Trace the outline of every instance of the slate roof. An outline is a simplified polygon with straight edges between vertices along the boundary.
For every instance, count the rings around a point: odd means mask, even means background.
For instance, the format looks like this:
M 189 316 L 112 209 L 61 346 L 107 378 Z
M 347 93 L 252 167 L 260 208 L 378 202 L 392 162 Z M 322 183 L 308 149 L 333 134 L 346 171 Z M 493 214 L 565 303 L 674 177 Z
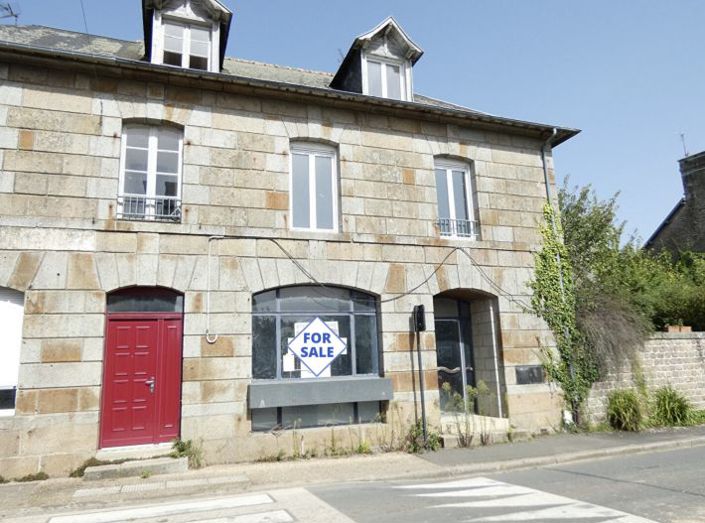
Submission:
M 4 42 L 13 46 L 52 51 L 61 51 L 79 54 L 88 57 L 117 58 L 127 60 L 144 61 L 144 43 L 140 41 L 129 41 L 34 25 L 21 26 L 7 25 L 0 25 L 0 46 Z M 229 57 L 225 57 L 222 74 L 241 78 L 282 83 L 311 88 L 328 90 L 332 92 L 342 92 L 329 87 L 334 74 Z M 544 127 L 550 129 L 549 125 L 517 120 L 495 116 L 462 106 L 415 93 L 413 104 L 406 104 L 417 106 L 460 112 L 470 115 L 477 115 L 521 125 Z M 560 135 L 554 146 L 577 134 L 578 130 L 559 127 Z

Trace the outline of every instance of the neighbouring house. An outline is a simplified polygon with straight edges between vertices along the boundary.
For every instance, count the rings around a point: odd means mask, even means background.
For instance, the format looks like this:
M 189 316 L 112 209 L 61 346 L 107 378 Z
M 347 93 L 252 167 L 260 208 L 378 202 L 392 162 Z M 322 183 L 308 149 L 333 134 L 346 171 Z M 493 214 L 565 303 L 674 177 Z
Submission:
M 559 425 L 561 400 L 544 380 L 537 349 L 552 343 L 549 330 L 526 309 L 542 208 L 553 185 L 552 148 L 577 134 L 576 130 L 490 115 L 418 94 L 413 91 L 413 68 L 424 52 L 391 17 L 354 40 L 338 71 L 331 74 L 224 57 L 233 14 L 217 0 L 143 0 L 144 41 L 131 42 L 37 26 L 0 26 L 0 475 L 13 478 L 31 472 L 66 473 L 90 456 L 161 452 L 175 437 L 200 442 L 209 462 L 234 462 L 271 456 L 292 448 L 290 437 L 301 437 L 304 448 L 322 450 L 335 434 L 365 438 L 373 445 L 407 428 L 420 414 L 419 360 L 423 368 L 425 409 L 430 426 L 439 428 L 446 412 L 469 402 L 465 387 L 485 382 L 488 392 L 475 407 L 498 427 L 538 430 Z M 415 334 L 411 319 L 416 305 L 424 305 L 426 330 Z
M 693 155 L 687 156 L 679 161 L 684 193 L 683 197 L 658 227 L 645 244 L 645 248 L 659 251 L 663 250 L 672 252 L 675 254 L 681 251 L 705 252 L 705 151 Z

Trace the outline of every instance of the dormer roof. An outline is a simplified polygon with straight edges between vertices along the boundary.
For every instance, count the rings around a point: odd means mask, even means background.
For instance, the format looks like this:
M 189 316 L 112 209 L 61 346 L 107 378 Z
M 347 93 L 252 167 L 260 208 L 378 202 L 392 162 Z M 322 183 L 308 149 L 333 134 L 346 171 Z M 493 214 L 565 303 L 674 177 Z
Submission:
M 219 51 L 221 68 L 224 61 L 226 47 L 233 13 L 227 7 L 217 0 L 189 0 L 191 9 L 205 18 L 220 23 L 220 42 Z M 145 61 L 151 61 L 153 20 L 155 10 L 162 10 L 181 5 L 187 0 L 142 0 L 142 6 L 143 24 L 145 48 Z
M 358 36 L 354 41 L 349 52 L 355 49 L 364 48 L 380 36 L 384 36 L 388 40 L 394 41 L 398 47 L 405 48 L 405 58 L 410 60 L 413 66 L 424 53 L 422 48 L 414 43 L 394 18 L 390 16 L 368 32 Z

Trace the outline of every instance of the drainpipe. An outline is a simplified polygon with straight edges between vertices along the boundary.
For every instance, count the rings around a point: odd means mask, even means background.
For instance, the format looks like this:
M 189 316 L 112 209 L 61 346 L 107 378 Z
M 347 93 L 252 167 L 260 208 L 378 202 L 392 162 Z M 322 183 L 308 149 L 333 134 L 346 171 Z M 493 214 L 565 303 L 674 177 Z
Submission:
M 550 183 L 548 175 L 546 155 L 546 149 L 551 145 L 557 134 L 557 129 L 553 128 L 552 133 L 541 146 L 541 158 L 545 184 L 547 201 L 549 205 L 553 205 L 550 190 Z M 562 264 L 560 253 L 556 253 L 556 260 L 559 271 L 559 283 L 562 301 L 565 303 L 566 299 L 565 292 L 565 286 L 563 277 Z M 571 414 L 573 423 L 578 423 L 579 417 L 578 406 L 571 400 Z M 572 379 L 576 378 L 572 359 L 568 361 L 569 371 Z M 555 235 L 557 235 L 557 225 L 555 219 L 552 213 L 551 218 L 551 226 Z M 569 332 L 566 330 L 564 334 L 566 338 L 569 338 Z
M 211 251 L 212 241 L 215 240 L 224 239 L 224 235 L 217 235 L 208 237 L 207 273 L 206 294 L 206 326 L 205 335 L 206 341 L 210 344 L 214 344 L 217 340 L 219 336 L 217 334 L 213 336 L 210 335 L 210 311 L 211 277 Z
M 503 404 L 501 394 L 500 376 L 499 375 L 498 348 L 497 331 L 495 323 L 495 312 L 493 299 L 488 299 L 489 303 L 491 327 L 494 368 L 498 410 L 499 418 L 504 418 L 503 409 Z

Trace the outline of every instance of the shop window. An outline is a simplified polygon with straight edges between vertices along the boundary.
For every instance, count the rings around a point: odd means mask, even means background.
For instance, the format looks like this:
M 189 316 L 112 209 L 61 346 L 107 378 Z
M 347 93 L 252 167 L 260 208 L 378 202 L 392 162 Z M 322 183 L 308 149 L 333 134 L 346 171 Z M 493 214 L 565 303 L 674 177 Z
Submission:
M 181 215 L 182 132 L 174 127 L 164 126 L 126 125 L 123 130 L 120 180 L 117 211 L 118 218 L 136 220 L 169 221 L 180 222 Z
M 16 394 L 18 383 L 20 352 L 22 341 L 22 328 L 24 312 L 24 297 L 23 293 L 9 289 L 0 287 L 0 416 L 14 415 Z
M 372 296 L 349 289 L 306 285 L 280 288 L 253 295 L 253 319 L 252 373 L 254 380 L 272 380 L 283 383 L 301 380 L 344 380 L 356 377 L 380 377 L 378 317 L 377 300 Z M 252 410 L 253 430 L 270 430 L 276 428 L 323 426 L 374 421 L 380 415 L 380 401 L 351 401 L 338 403 L 286 406 Z M 320 375 L 314 375 L 288 348 L 289 343 L 317 317 L 347 344 L 345 349 Z
M 435 163 L 435 174 L 438 209 L 438 225 L 441 236 L 458 237 L 476 239 L 478 235 L 478 224 L 475 218 L 475 213 L 473 203 L 473 191 L 469 165 L 464 163 L 437 159 Z
M 297 142 L 291 144 L 291 164 L 290 207 L 292 215 L 291 220 L 292 228 L 319 231 L 334 231 L 338 229 L 338 185 L 336 151 L 331 147 L 314 143 Z

